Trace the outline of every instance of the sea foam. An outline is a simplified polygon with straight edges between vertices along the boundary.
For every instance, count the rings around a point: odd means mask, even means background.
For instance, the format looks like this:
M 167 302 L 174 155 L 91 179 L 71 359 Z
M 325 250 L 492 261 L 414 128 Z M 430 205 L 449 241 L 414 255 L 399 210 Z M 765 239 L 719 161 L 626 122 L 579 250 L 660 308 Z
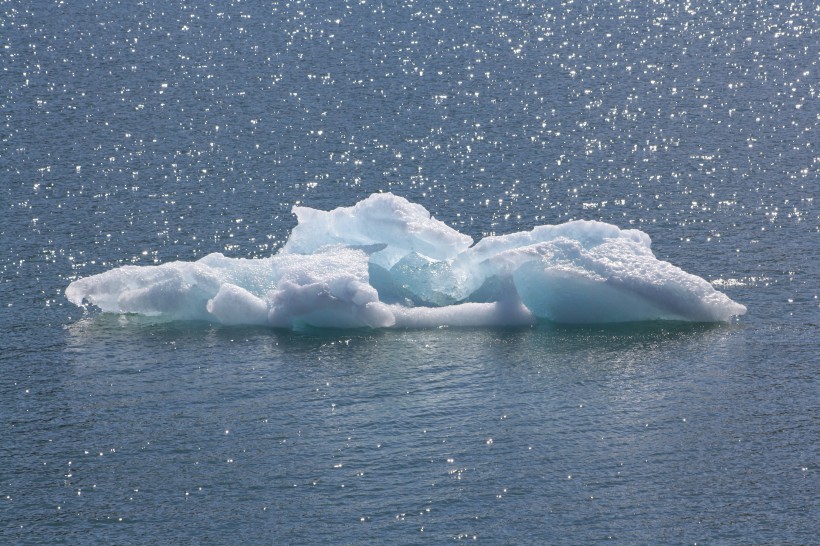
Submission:
M 125 266 L 72 282 L 65 291 L 68 299 L 77 305 L 92 304 L 107 313 L 134 313 L 177 320 L 203 320 L 232 325 L 263 325 L 282 328 L 319 327 L 342 328 L 422 328 L 440 326 L 495 326 L 532 324 L 541 321 L 582 324 L 661 320 L 708 322 L 726 321 L 747 311 L 703 279 L 655 257 L 647 233 L 594 221 L 575 221 L 559 225 L 543 225 L 526 232 L 485 238 L 477 243 L 433 217 L 423 207 L 389 193 L 375 194 L 351 207 L 325 211 L 299 206 L 293 208 L 298 221 L 287 242 L 276 255 L 261 259 L 232 259 L 215 252 L 195 262 L 175 262 L 154 266 Z

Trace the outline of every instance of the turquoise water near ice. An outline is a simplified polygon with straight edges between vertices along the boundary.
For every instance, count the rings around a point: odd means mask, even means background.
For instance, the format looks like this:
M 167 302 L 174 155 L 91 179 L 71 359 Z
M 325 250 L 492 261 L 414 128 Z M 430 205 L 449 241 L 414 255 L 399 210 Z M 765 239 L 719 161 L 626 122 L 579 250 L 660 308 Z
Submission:
M 820 291 L 817 134 L 818 12 L 811 2 L 682 4 L 657 2 L 355 2 L 73 3 L 36 1 L 3 5 L 0 64 L 0 208 L 0 341 L 0 537 L 4 543 L 413 543 L 476 539 L 488 543 L 812 543 L 817 535 L 818 390 Z M 70 281 L 124 265 L 192 261 L 214 251 L 233 257 L 267 257 L 282 245 L 295 224 L 294 203 L 327 210 L 352 204 L 377 191 L 390 191 L 428 208 L 437 218 L 476 239 L 577 219 L 600 220 L 649 233 L 657 256 L 706 279 L 749 311 L 729 324 L 650 323 L 613 326 L 292 332 L 106 315 L 72 306 L 63 295 Z

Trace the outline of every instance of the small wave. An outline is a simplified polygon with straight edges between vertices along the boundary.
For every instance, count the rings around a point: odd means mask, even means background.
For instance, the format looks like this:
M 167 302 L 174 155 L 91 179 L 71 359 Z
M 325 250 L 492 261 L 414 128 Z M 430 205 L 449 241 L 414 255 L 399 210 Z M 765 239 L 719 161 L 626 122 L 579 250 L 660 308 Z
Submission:
M 771 282 L 771 278 L 767 277 L 759 277 L 749 276 L 751 277 L 733 278 L 723 279 L 723 278 L 711 280 L 711 284 L 716 287 L 726 288 L 739 287 L 752 287 L 762 285 L 767 285 Z

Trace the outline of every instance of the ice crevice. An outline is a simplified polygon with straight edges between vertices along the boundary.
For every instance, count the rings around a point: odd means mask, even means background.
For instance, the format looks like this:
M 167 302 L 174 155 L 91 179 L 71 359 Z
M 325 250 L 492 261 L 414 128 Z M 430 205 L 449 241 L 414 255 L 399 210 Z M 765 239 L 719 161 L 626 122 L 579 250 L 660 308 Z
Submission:
M 432 217 L 424 207 L 389 193 L 374 194 L 352 206 L 323 211 L 302 206 L 292 208 L 298 222 L 284 246 L 273 257 L 254 259 L 234 259 L 215 252 L 195 262 L 172 262 L 156 266 L 124 266 L 71 282 L 65 296 L 76 305 L 92 304 L 107 313 L 133 313 L 175 320 L 203 320 L 229 325 L 265 325 L 278 328 L 318 327 L 323 328 L 426 328 L 440 326 L 499 326 L 532 324 L 540 320 L 562 323 L 587 324 L 658 320 L 709 322 L 727 321 L 746 312 L 746 308 L 715 289 L 710 283 L 654 256 L 648 234 L 596 221 L 574 221 L 563 224 L 538 226 L 529 231 L 485 238 L 477 242 Z

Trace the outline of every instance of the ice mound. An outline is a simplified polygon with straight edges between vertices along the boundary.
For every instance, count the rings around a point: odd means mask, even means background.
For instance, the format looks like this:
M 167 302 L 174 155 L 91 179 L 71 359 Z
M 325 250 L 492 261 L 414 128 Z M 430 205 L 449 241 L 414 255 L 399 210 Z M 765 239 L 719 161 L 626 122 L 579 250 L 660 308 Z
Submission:
M 373 249 L 370 260 L 374 264 L 388 269 L 408 254 L 416 252 L 433 260 L 443 261 L 455 258 L 459 253 L 469 248 L 474 243 L 471 238 L 432 218 L 429 212 L 421 206 L 389 193 L 375 194 L 351 207 L 341 207 L 329 212 L 298 206 L 292 207 L 298 222 L 281 252 L 287 254 L 311 254 L 324 247 L 332 245 L 353 246 Z
M 203 320 L 226 324 L 250 324 L 285 328 L 316 327 L 357 328 L 518 325 L 535 323 L 540 319 L 554 322 L 582 324 L 658 320 L 710 322 L 726 321 L 747 311 L 707 282 L 653 256 L 649 235 L 637 230 L 626 230 L 601 222 L 577 221 L 555 226 L 538 226 L 530 231 L 486 238 L 473 245 L 473 240 L 432 217 L 425 208 L 389 193 L 373 195 L 351 207 L 322 211 L 304 207 L 293 207 L 298 223 L 284 247 L 275 255 L 264 259 L 233 259 L 214 253 L 195 262 L 176 262 L 155 266 L 126 266 L 72 282 L 66 290 L 67 299 L 78 305 L 89 303 L 108 313 L 134 313 L 180 320 Z

